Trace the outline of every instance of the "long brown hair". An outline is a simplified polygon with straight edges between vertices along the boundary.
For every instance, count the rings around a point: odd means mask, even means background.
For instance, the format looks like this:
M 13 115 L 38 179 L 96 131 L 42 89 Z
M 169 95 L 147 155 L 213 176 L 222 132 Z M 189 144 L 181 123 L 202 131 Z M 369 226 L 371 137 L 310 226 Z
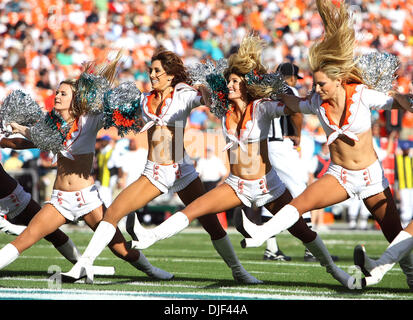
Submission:
M 83 72 L 87 73 L 91 73 L 97 76 L 105 78 L 108 82 L 111 87 L 116 80 L 117 68 L 118 64 L 122 56 L 122 52 L 118 50 L 117 56 L 111 61 L 107 64 L 97 65 L 94 61 L 85 63 Z M 77 118 L 84 114 L 88 112 L 89 109 L 87 103 L 87 99 L 82 98 L 78 100 L 74 98 L 78 93 L 79 82 L 78 79 L 65 79 L 59 84 L 67 84 L 71 87 L 73 96 L 72 97 L 71 105 L 69 111 L 74 118 Z
M 151 62 L 153 62 L 156 60 L 160 61 L 162 66 L 167 74 L 174 76 L 173 81 L 172 79 L 171 86 L 173 87 L 177 84 L 181 82 L 190 83 L 190 80 L 186 69 L 182 60 L 178 55 L 171 51 L 169 51 L 161 47 L 156 51 L 152 57 Z

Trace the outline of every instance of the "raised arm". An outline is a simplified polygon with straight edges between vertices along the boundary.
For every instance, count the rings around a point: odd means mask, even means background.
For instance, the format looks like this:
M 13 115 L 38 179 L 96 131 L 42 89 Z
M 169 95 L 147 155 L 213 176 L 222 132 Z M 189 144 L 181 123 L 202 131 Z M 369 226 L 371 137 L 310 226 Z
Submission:
M 209 108 L 212 102 L 211 100 L 211 96 L 209 90 L 204 86 L 206 85 L 195 85 L 194 87 L 202 94 L 201 103 L 202 104 L 206 105 Z
M 392 109 L 400 109 L 405 110 L 409 112 L 413 112 L 413 95 L 411 94 L 401 94 L 395 91 L 391 91 L 389 94 L 393 97 L 394 101 L 393 102 Z
M 280 94 L 282 95 L 279 95 L 280 100 L 293 112 L 296 113 L 301 113 L 299 105 L 302 100 L 302 99 L 294 95 L 284 94 Z

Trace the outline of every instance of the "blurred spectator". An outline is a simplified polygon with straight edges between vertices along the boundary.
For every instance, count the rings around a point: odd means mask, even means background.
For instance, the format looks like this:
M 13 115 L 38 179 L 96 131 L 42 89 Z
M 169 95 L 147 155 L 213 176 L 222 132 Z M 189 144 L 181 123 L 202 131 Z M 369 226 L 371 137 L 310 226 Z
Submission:
M 356 198 L 349 198 L 349 199 L 338 205 L 342 205 L 341 209 L 347 208 L 348 217 L 349 223 L 349 228 L 352 230 L 358 229 L 361 230 L 368 230 L 368 220 L 370 213 L 364 203 L 364 202 Z
M 211 190 L 218 184 L 224 181 L 228 174 L 228 170 L 224 162 L 220 158 L 215 155 L 215 151 L 214 147 L 210 145 L 206 148 L 205 152 L 205 156 L 198 159 L 196 163 L 196 170 L 199 174 L 199 176 L 205 187 L 207 191 Z
M 188 125 L 192 128 L 203 130 L 207 129 L 208 113 L 208 108 L 206 107 L 201 106 L 196 108 L 190 113 L 189 119 L 189 123 Z
M 146 163 L 147 162 L 148 150 L 144 148 L 140 148 L 134 138 L 129 138 L 129 144 L 128 149 L 122 156 L 120 162 L 120 168 L 118 176 L 118 188 L 123 189 L 139 178 L 143 171 Z
M 112 201 L 112 189 L 110 183 L 111 177 L 114 173 L 112 169 L 113 169 L 113 161 L 111 164 L 111 159 L 114 148 L 114 142 L 110 136 L 106 135 L 98 139 L 97 139 L 100 146 L 95 155 L 97 162 L 97 178 L 96 183 L 98 187 L 99 193 L 106 207 L 109 207 Z
M 41 202 L 50 200 L 53 189 L 54 183 L 56 176 L 57 169 L 56 168 L 56 164 L 53 164 L 53 154 L 48 152 L 41 152 L 38 161 L 39 174 L 40 178 L 39 185 L 39 198 Z
M 12 150 L 10 154 L 10 157 L 4 162 L 3 166 L 6 172 L 7 171 L 18 171 L 18 170 L 22 169 L 24 163 L 19 158 L 19 153 L 16 151 Z
M 52 87 L 50 83 L 50 80 L 48 76 L 47 69 L 41 69 L 39 72 L 39 79 L 36 84 L 36 87 L 43 89 L 52 89 Z
M 212 145 L 208 145 L 205 151 L 205 156 L 198 159 L 195 166 L 200 178 L 204 185 L 206 191 L 209 191 L 216 187 L 218 184 L 223 183 L 229 172 L 222 159 L 215 155 L 215 149 Z M 221 212 L 217 214 L 218 219 L 225 230 L 228 226 L 226 212 Z
M 400 203 L 400 215 L 401 221 L 403 228 L 409 224 L 413 217 L 413 145 L 412 141 L 400 140 L 398 144 L 398 148 L 396 150 L 396 177 L 397 189 L 399 193 Z

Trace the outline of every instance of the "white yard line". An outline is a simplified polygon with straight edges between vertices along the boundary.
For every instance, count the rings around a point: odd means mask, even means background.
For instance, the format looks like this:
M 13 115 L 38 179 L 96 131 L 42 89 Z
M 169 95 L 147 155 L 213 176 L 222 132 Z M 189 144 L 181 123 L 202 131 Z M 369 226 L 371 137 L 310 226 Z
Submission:
M 214 288 L 217 292 L 212 292 L 198 291 L 204 289 L 204 285 L 200 286 L 174 283 L 155 283 L 134 281 L 125 283 L 122 285 L 133 286 L 158 287 L 182 290 L 196 290 L 185 292 L 135 291 L 101 290 L 63 289 L 43 289 L 37 288 L 33 289 L 9 288 L 0 288 L 0 299 L 63 300 L 80 300 L 84 299 L 91 300 L 122 300 L 126 299 L 139 300 L 155 299 L 159 300 L 166 299 L 191 299 L 198 300 L 211 299 L 215 300 L 224 299 L 235 299 L 240 300 L 244 299 L 275 300 L 347 300 L 355 299 L 360 300 L 393 299 L 408 299 L 407 297 L 394 294 L 360 293 L 359 295 L 346 298 L 332 297 L 337 293 L 333 290 L 318 291 L 294 289 L 284 289 L 258 288 L 241 286 L 233 287 L 220 287 Z M 3 277 L 0 281 L 48 282 L 48 279 L 37 279 L 21 277 Z M 99 285 L 115 284 L 114 282 L 106 281 L 95 281 L 94 284 Z

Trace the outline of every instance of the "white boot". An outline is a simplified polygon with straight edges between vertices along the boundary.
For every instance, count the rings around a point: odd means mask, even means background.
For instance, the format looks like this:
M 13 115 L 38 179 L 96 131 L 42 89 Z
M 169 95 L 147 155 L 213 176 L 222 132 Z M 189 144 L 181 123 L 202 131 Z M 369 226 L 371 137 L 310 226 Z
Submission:
M 380 282 L 385 274 L 393 267 L 396 262 L 400 261 L 403 271 L 407 272 L 412 268 L 410 255 L 406 256 L 413 248 L 413 238 L 407 231 L 401 231 L 391 243 L 378 260 L 374 260 L 369 258 L 366 253 L 364 247 L 358 245 L 354 250 L 354 263 L 359 266 L 366 276 L 365 281 L 365 285 L 368 286 L 376 284 Z M 408 284 L 411 278 L 406 274 L 408 277 Z
M 13 224 L 8 221 L 2 217 L 0 215 L 0 231 L 10 235 L 18 236 L 19 235 L 26 229 L 26 226 Z
M 137 249 L 145 249 L 151 246 L 156 242 L 160 240 L 166 239 L 178 233 L 184 229 L 189 225 L 189 221 L 187 217 L 184 213 L 179 211 L 174 214 L 159 225 L 151 230 L 147 230 L 142 227 L 138 228 L 140 229 L 139 234 L 136 235 L 138 239 L 137 241 L 131 241 L 131 247 Z
M 93 236 L 81 258 L 80 258 L 69 272 L 61 274 L 62 278 L 62 282 L 74 282 L 85 277 L 86 277 L 86 283 L 93 283 L 93 262 L 97 257 L 110 242 L 113 238 L 117 229 L 111 224 L 105 221 L 101 221 L 95 231 Z
M 149 277 L 160 280 L 168 280 L 173 279 L 174 275 L 170 273 L 159 268 L 153 266 L 147 259 L 141 251 L 140 255 L 138 260 L 134 262 L 130 262 L 131 265 L 148 275 Z
M 349 289 L 355 289 L 355 278 L 351 276 L 347 273 L 338 267 L 333 261 L 329 252 L 321 238 L 317 235 L 316 239 L 311 242 L 304 244 L 311 253 L 317 258 L 321 265 L 321 266 L 325 267 L 327 272 L 329 273 L 344 286 Z
M 64 283 L 73 283 L 84 278 L 85 278 L 85 283 L 88 284 L 93 284 L 94 275 L 93 272 L 93 266 L 89 258 L 80 258 L 76 264 L 74 265 L 70 271 L 65 273 L 61 273 L 61 281 Z
M 19 257 L 19 253 L 16 247 L 13 245 L 9 243 L 0 250 L 0 269 L 2 269 L 8 265 L 13 262 Z
M 298 210 L 294 206 L 290 205 L 286 205 L 278 212 L 267 222 L 259 226 L 253 223 L 248 219 L 242 210 L 242 215 L 243 227 L 250 236 L 250 238 L 246 238 L 241 241 L 241 245 L 243 248 L 250 247 L 258 247 L 262 245 L 265 241 L 272 237 L 289 228 L 297 222 L 300 217 Z
M 69 238 L 67 242 L 60 246 L 55 248 L 67 259 L 67 260 L 74 264 L 81 258 L 81 255 L 72 240 Z M 104 266 L 92 266 L 94 276 L 95 275 L 114 275 L 115 273 L 115 269 L 114 267 Z
M 250 275 L 241 264 L 236 254 L 227 234 L 223 238 L 216 240 L 212 240 L 213 245 L 216 250 L 225 262 L 231 269 L 234 280 L 241 283 L 248 284 L 259 284 L 263 282 Z

